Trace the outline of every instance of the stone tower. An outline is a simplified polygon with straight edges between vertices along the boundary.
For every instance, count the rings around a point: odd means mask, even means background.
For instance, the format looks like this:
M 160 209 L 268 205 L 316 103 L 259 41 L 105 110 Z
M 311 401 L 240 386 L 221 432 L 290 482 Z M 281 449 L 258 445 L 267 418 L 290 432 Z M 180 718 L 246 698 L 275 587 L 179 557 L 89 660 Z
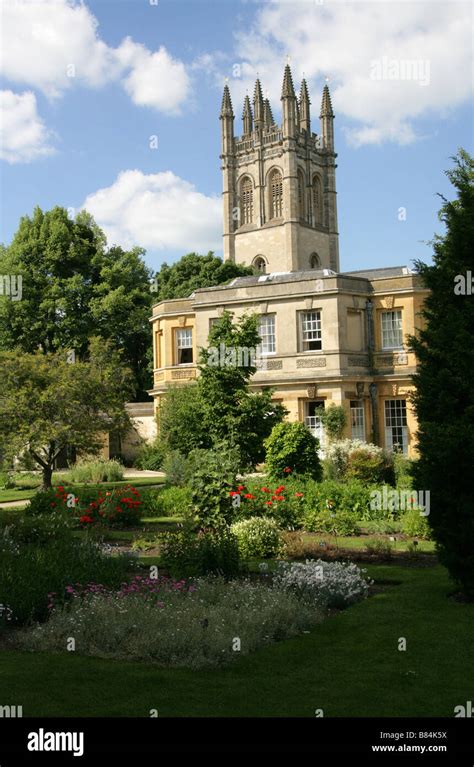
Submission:
M 336 187 L 335 182 L 334 117 L 328 85 L 324 86 L 320 116 L 320 135 L 311 132 L 310 100 L 306 81 L 302 80 L 299 100 L 295 93 L 290 66 L 286 65 L 284 74 L 281 98 L 282 106 L 282 125 L 275 124 L 269 100 L 263 98 L 261 83 L 257 78 L 252 101 L 247 95 L 244 102 L 242 136 L 234 137 L 234 115 L 229 88 L 225 85 L 221 109 L 224 234 L 224 259 L 255 266 L 261 272 L 284 272 L 328 268 L 339 272 Z

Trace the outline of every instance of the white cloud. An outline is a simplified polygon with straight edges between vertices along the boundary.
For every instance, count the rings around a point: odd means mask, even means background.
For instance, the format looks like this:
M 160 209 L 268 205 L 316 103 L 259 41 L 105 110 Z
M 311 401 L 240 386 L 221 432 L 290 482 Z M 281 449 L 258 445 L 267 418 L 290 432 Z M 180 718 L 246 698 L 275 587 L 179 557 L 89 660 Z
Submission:
M 198 192 L 193 185 L 169 171 L 152 174 L 145 174 L 138 170 L 127 170 L 120 173 L 112 185 L 89 194 L 81 207 L 89 211 L 106 234 L 109 242 L 128 247 L 138 245 L 152 250 L 180 249 L 186 252 L 193 250 L 204 252 L 221 249 L 221 197 L 209 197 Z
M 0 158 L 10 163 L 25 163 L 53 153 L 54 149 L 49 143 L 50 135 L 37 113 L 36 96 L 31 92 L 25 92 L 21 94 L 16 94 L 9 90 L 2 90 L 0 94 L 0 111 L 1 115 L 0 134 Z
M 112 81 L 119 81 L 135 103 L 144 106 L 149 106 L 170 114 L 177 113 L 180 105 L 186 98 L 190 89 L 190 81 L 184 64 L 174 58 L 161 46 L 156 53 L 126 37 L 117 48 L 110 47 L 98 36 L 98 22 L 86 5 L 75 0 L 3 0 L 2 10 L 3 30 L 2 38 L 3 48 L 1 71 L 8 80 L 41 90 L 50 98 L 56 98 L 76 84 L 99 88 Z
M 472 40 L 472 7 L 466 2 L 366 2 L 362 0 L 326 3 L 273 0 L 257 10 L 253 24 L 243 27 L 237 32 L 234 62 L 240 65 L 241 77 L 233 77 L 233 62 L 229 66 L 230 84 L 236 113 L 240 114 L 241 101 L 258 72 L 264 88 L 268 87 L 275 113 L 280 103 L 282 72 L 288 53 L 297 88 L 304 71 L 313 97 L 313 121 L 319 117 L 320 95 L 324 79 L 328 75 L 336 115 L 340 117 L 349 141 L 357 145 L 393 141 L 401 144 L 409 143 L 417 138 L 417 119 L 427 117 L 444 117 L 453 109 L 468 100 L 471 92 Z M 410 66 L 410 62 L 422 62 L 416 79 L 403 77 L 403 67 Z M 393 79 L 397 66 L 401 69 L 399 79 Z M 377 66 L 378 61 L 382 79 L 377 79 Z

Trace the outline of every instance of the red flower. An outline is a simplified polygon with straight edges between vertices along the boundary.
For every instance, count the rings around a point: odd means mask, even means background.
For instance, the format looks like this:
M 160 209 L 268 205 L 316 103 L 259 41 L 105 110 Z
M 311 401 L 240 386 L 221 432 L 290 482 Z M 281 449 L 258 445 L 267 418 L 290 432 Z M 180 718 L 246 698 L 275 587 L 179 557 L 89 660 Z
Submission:
M 229 496 L 239 496 L 240 494 L 239 492 L 235 491 L 230 491 L 229 494 Z
M 83 523 L 91 523 L 93 522 L 92 518 L 88 515 L 82 515 L 80 518 L 80 522 Z
M 270 492 L 268 488 L 264 487 L 262 487 L 261 490 L 263 492 L 268 493 Z
M 275 500 L 280 501 L 285 501 L 284 496 L 280 495 L 278 495 L 274 497 L 277 499 Z
M 270 506 L 272 506 L 272 504 L 273 506 L 272 501 L 267 501 L 266 500 L 265 505 Z
M 247 499 L 253 499 L 256 497 L 250 493 L 248 493 L 243 496 Z
M 240 484 L 237 488 L 238 491 L 241 491 L 245 489 L 245 486 L 241 485 Z
M 284 469 L 284 473 L 291 473 L 292 471 L 293 470 L 289 467 L 287 467 Z
M 280 494 L 285 488 L 285 486 L 281 485 L 275 490 L 276 495 L 277 494 Z
M 303 493 L 299 492 L 295 492 L 295 496 L 298 497 L 303 497 Z

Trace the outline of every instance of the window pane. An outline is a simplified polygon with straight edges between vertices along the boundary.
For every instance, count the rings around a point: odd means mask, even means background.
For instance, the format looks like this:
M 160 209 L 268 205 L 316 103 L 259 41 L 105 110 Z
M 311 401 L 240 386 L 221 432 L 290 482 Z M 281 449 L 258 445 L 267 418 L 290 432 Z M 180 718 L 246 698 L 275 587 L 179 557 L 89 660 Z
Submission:
M 385 349 L 403 348 L 402 315 L 401 310 L 383 312 L 381 316 L 382 342 L 382 348 Z
M 321 412 L 324 408 L 324 400 L 317 400 L 313 401 L 305 401 L 305 424 L 314 436 L 319 440 L 321 449 L 325 447 L 325 434 L 321 419 Z
M 385 443 L 388 450 L 395 452 L 401 452 L 407 455 L 407 439 L 406 400 L 395 399 L 385 401 Z
M 366 442 L 365 431 L 365 422 L 363 401 L 359 400 L 350 402 L 351 433 L 351 438 Z
M 261 343 L 259 349 L 260 353 L 264 355 L 267 354 L 275 353 L 276 349 L 275 319 L 275 315 L 263 315 L 260 317 L 259 334 L 261 338 Z
M 192 335 L 192 328 L 178 329 L 176 332 L 177 358 L 177 364 L 189 364 L 193 362 Z
M 321 350 L 321 313 L 318 311 L 314 311 L 310 312 L 304 312 L 301 316 L 301 327 L 302 349 L 303 351 L 312 350 Z

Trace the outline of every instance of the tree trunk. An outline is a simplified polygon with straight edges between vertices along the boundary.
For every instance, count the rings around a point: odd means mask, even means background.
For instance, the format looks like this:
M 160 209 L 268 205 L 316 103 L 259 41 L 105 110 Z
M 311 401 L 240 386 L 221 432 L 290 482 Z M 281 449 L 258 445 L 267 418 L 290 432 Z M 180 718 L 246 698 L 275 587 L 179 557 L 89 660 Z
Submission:
M 52 475 L 53 471 L 51 465 L 43 466 L 42 473 L 43 482 L 41 490 L 46 490 L 51 489 L 52 485 Z

